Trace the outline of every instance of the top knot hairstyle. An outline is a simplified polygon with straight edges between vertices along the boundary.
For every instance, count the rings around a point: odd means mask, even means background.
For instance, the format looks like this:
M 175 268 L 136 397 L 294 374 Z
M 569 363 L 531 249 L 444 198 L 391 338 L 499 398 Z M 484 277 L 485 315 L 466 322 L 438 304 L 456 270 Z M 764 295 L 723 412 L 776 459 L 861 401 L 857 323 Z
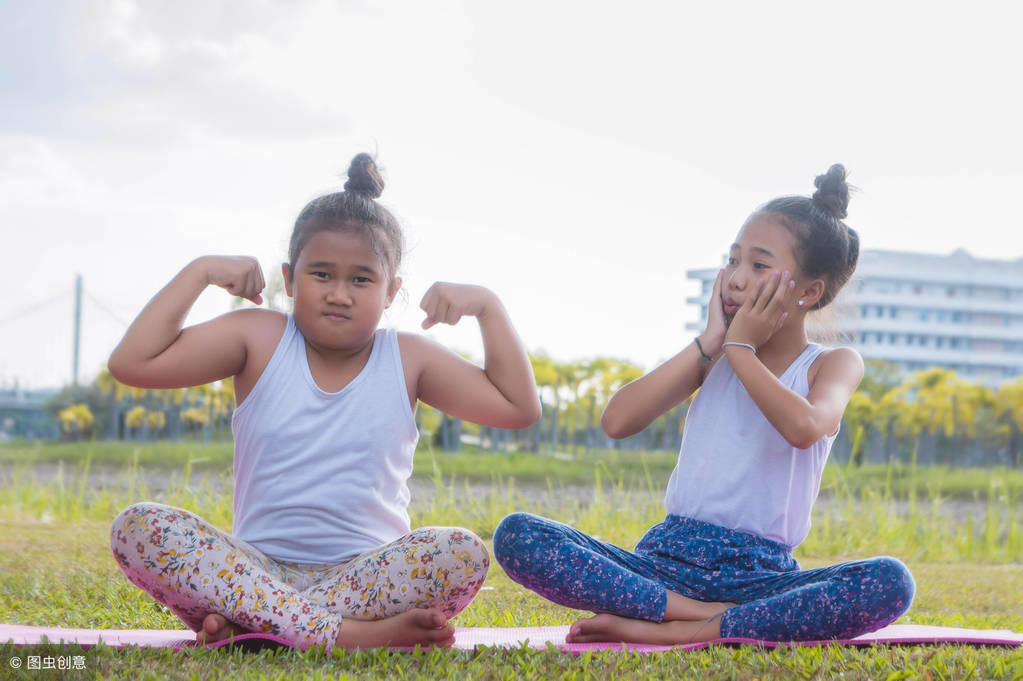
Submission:
M 361 152 L 353 158 L 348 169 L 343 191 L 321 196 L 309 202 L 303 209 L 296 220 L 289 244 L 289 269 L 293 278 L 296 263 L 302 250 L 313 235 L 321 231 L 337 231 L 357 233 L 364 237 L 371 249 L 380 259 L 389 282 L 394 280 L 400 266 L 405 246 L 403 232 L 396 218 L 385 208 L 374 200 L 382 194 L 385 185 L 372 156 Z
M 843 222 L 847 215 L 850 187 L 846 182 L 846 171 L 842 164 L 834 164 L 823 174 L 817 176 L 814 181 L 817 191 L 811 196 L 786 196 L 775 199 L 758 208 L 757 214 L 774 216 L 796 237 L 796 257 L 803 274 L 810 278 L 825 278 L 826 288 L 820 299 L 811 309 L 820 309 L 831 303 L 855 270 L 859 253 L 859 238 L 857 233 Z

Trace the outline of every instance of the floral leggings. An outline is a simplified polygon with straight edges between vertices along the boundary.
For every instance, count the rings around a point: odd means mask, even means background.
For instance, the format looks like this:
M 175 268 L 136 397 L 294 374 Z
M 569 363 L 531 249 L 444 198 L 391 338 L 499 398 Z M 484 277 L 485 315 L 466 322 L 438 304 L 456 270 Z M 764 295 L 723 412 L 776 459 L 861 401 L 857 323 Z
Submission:
M 489 568 L 489 555 L 482 541 L 467 529 L 444 527 L 421 527 L 385 546 L 342 563 L 323 565 L 289 563 L 272 559 L 245 542 L 219 530 L 188 511 L 146 501 L 127 508 L 116 517 L 111 530 L 111 547 L 118 565 L 130 581 L 170 609 L 194 631 L 199 631 L 207 614 L 216 613 L 250 631 L 276 634 L 303 648 L 313 645 L 333 646 L 339 635 L 342 618 L 371 620 L 389 617 L 419 607 L 437 607 L 449 618 L 465 609 L 482 586 Z
M 494 556 L 512 580 L 563 606 L 659 622 L 663 619 L 669 590 L 699 601 L 735 602 L 736 606 L 724 611 L 720 621 L 721 636 L 776 641 L 822 640 L 852 638 L 888 625 L 908 610 L 915 592 L 915 582 L 904 564 L 892 557 L 880 557 L 802 571 L 786 546 L 768 539 L 691 518 L 671 515 L 647 532 L 632 552 L 597 540 L 569 526 L 526 513 L 515 513 L 502 520 L 494 534 Z

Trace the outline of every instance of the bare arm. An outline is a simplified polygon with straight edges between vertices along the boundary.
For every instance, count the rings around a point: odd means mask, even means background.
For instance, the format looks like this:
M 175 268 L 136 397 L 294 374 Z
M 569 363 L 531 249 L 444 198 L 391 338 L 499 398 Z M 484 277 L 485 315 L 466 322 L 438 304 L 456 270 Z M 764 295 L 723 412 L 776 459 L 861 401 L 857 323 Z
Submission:
M 802 397 L 782 384 L 760 361 L 753 352 L 744 347 L 728 346 L 725 351 L 732 368 L 768 421 L 795 447 L 805 449 L 824 436 L 834 434 L 837 430 L 848 401 L 862 378 L 864 370 L 863 360 L 855 350 L 846 347 L 834 349 L 824 357 L 807 397 Z
M 695 341 L 673 357 L 646 375 L 627 384 L 612 396 L 601 416 L 601 425 L 608 436 L 617 439 L 628 437 L 642 430 L 659 417 L 692 395 L 702 382 L 702 370 L 699 363 L 701 357 Z
M 199 295 L 211 283 L 259 303 L 264 281 L 258 263 L 252 258 L 217 256 L 205 256 L 188 263 L 146 306 L 131 325 L 109 360 L 108 367 L 114 377 L 125 384 L 149 388 L 171 388 L 203 384 L 237 374 L 244 367 L 246 352 L 243 330 L 247 316 L 238 312 L 227 314 L 205 323 L 182 330 L 185 317 Z
M 849 399 L 859 384 L 864 372 L 863 360 L 852 348 L 837 348 L 823 357 L 806 398 L 800 396 L 780 382 L 750 348 L 739 345 L 726 345 L 724 349 L 729 362 L 753 400 L 767 419 L 793 447 L 807 448 L 822 437 L 836 432 Z M 726 334 L 726 343 L 734 342 L 760 348 L 782 325 L 787 317 L 794 291 L 794 283 L 786 270 L 759 281 L 753 294 L 748 297 L 733 319 Z
M 675 356 L 646 375 L 626 385 L 613 395 L 601 417 L 602 427 L 610 437 L 618 439 L 627 437 L 641 431 L 660 416 L 691 396 L 702 383 L 707 367 L 702 367 L 700 350 L 694 341 Z M 712 292 L 708 309 L 708 322 L 706 330 L 699 337 L 703 350 L 711 357 L 719 356 L 725 333 L 725 327 L 721 296 L 723 271 L 719 271 Z
M 419 368 L 416 381 L 416 392 L 419 399 L 455 417 L 490 426 L 506 428 L 523 428 L 536 422 L 541 414 L 536 384 L 527 354 L 502 303 L 491 291 L 479 286 L 437 283 L 425 295 L 421 306 L 428 313 L 423 325 L 425 329 L 439 322 L 454 324 L 464 315 L 475 316 L 479 323 L 485 353 L 484 368 L 477 367 L 439 344 L 420 336 L 406 335 L 404 340 Z

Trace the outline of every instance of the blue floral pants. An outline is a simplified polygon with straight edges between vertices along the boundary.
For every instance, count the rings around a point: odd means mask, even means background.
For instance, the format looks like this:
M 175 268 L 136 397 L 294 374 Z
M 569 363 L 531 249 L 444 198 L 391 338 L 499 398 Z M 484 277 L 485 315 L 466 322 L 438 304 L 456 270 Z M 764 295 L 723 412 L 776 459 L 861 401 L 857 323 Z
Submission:
M 503 519 L 494 534 L 494 556 L 512 580 L 554 602 L 568 607 L 658 622 L 663 620 L 668 590 L 699 601 L 724 601 L 738 603 L 721 615 L 721 637 L 741 637 L 773 641 L 823 640 L 852 638 L 890 624 L 910 608 L 916 585 L 906 566 L 895 558 L 881 557 L 844 563 L 819 569 L 801 570 L 787 546 L 758 536 L 685 517 L 671 515 L 647 532 L 632 552 L 595 539 L 571 527 L 527 513 L 515 513 Z

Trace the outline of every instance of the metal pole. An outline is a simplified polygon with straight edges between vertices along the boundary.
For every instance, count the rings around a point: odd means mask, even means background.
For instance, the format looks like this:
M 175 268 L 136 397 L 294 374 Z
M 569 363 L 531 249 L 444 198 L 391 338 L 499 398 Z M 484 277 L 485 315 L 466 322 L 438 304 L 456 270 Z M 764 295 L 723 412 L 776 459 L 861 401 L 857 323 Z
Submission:
M 81 274 L 76 274 L 75 281 L 74 333 L 73 350 L 73 386 L 78 387 L 81 320 L 82 278 Z

